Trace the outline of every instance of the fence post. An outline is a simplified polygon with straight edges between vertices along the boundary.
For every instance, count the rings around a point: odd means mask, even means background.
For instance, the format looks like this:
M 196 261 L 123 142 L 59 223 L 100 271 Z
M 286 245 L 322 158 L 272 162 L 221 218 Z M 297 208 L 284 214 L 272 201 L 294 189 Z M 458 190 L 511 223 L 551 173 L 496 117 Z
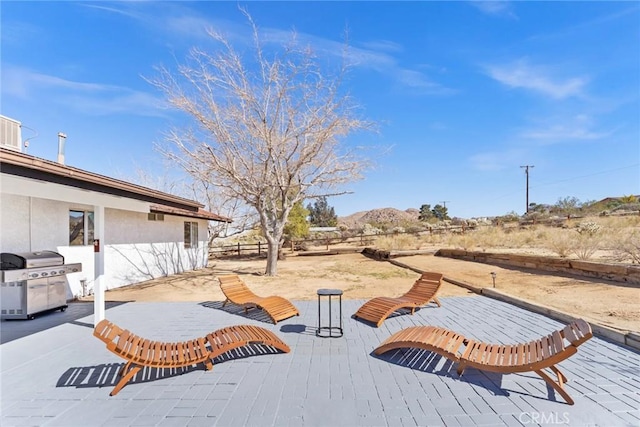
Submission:
M 240 241 L 239 243 L 238 241 L 237 246 L 238 255 L 241 255 Z
M 261 253 L 261 243 L 262 242 L 258 241 L 258 254 L 260 257 Z

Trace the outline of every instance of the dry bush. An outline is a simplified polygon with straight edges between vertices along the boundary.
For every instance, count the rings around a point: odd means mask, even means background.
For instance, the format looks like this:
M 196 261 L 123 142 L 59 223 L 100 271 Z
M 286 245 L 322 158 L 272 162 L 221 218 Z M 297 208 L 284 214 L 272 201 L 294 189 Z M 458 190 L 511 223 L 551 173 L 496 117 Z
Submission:
M 613 248 L 616 261 L 621 262 L 632 261 L 630 262 L 640 264 L 640 228 L 630 230 L 618 229 L 613 233 L 608 234 L 609 245 Z
M 419 249 L 420 245 L 420 240 L 413 235 L 407 234 L 398 234 L 400 235 L 386 236 L 382 237 L 376 240 L 376 248 L 389 251 L 396 250 L 402 250 Z
M 586 260 L 592 257 L 600 248 L 601 242 L 599 238 L 596 234 L 582 234 L 572 239 L 572 246 L 571 250 L 573 254 L 575 254 L 577 258 L 582 260 Z
M 435 233 L 430 233 L 428 234 L 422 235 L 420 239 L 421 243 L 423 243 L 429 245 L 443 245 L 447 242 L 446 236 L 445 234 Z
M 478 246 L 487 247 L 500 247 L 509 246 L 510 236 L 506 233 L 504 229 L 500 227 L 484 227 L 474 234 L 478 240 Z
M 455 235 L 451 235 L 449 239 L 451 245 L 465 248 L 478 247 L 484 248 L 505 246 L 506 235 L 503 229 L 499 227 L 495 227 L 480 227 L 475 230 L 466 232 L 465 234 Z
M 570 230 L 558 229 L 553 232 L 550 237 L 546 242 L 546 248 L 554 252 L 559 256 L 564 258 L 569 256 L 572 252 L 574 245 L 573 241 L 575 238 L 575 232 Z
M 450 236 L 449 245 L 458 248 L 465 250 L 470 250 L 477 246 L 477 241 L 476 237 L 470 234 L 455 234 Z
M 490 250 L 494 248 L 510 249 L 535 248 L 550 251 L 561 257 L 574 257 L 580 259 L 591 259 L 600 250 L 608 251 L 609 258 L 621 262 L 640 263 L 640 216 L 629 216 L 625 217 L 592 217 L 574 220 L 563 228 L 541 224 L 523 227 L 507 226 L 480 226 L 473 230 L 469 229 L 464 233 L 441 232 L 427 233 L 408 239 L 405 234 L 379 240 L 378 247 L 389 250 L 398 250 L 419 249 L 423 245 L 436 246 L 442 248 L 460 248 L 466 250 Z M 563 220 L 563 226 L 568 224 Z
M 605 228 L 635 228 L 640 227 L 640 215 L 630 215 L 628 216 L 610 216 L 594 218 L 593 220 L 596 221 Z

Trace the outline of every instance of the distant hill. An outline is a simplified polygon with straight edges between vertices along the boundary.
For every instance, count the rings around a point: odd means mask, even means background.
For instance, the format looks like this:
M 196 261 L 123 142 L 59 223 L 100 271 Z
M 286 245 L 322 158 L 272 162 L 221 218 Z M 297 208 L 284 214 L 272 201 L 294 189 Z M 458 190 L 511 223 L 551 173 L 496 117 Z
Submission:
M 419 210 L 411 208 L 404 211 L 393 208 L 380 208 L 367 211 L 363 211 L 352 214 L 348 216 L 338 218 L 338 224 L 346 227 L 350 229 L 358 228 L 367 223 L 372 224 L 382 224 L 396 226 L 400 226 L 418 222 Z

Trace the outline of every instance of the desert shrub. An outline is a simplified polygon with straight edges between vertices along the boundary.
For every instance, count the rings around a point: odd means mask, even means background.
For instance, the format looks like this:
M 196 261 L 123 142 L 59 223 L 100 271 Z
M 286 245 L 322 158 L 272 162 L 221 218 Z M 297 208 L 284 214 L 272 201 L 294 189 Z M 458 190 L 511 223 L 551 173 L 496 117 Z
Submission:
M 640 211 L 640 203 L 635 202 L 637 203 L 624 203 L 619 205 L 612 209 L 613 212 L 622 212 L 626 211 L 627 212 Z
M 597 219 L 598 223 L 604 228 L 611 229 L 624 229 L 629 228 L 640 227 L 640 215 L 631 215 L 627 216 L 613 216 L 602 218 L 602 217 Z
M 477 242 L 473 235 L 467 234 L 455 235 L 457 236 L 452 237 L 451 242 L 454 246 L 458 247 L 464 250 L 469 250 L 473 249 L 476 245 Z
M 582 235 L 594 236 L 595 235 L 601 231 L 602 227 L 597 223 L 593 221 L 584 221 L 586 222 L 581 222 L 577 227 L 577 231 Z
M 359 234 L 363 235 L 367 235 L 382 234 L 383 232 L 381 229 L 377 228 L 372 225 L 368 223 L 367 223 L 363 225 L 359 231 Z
M 488 227 L 480 227 L 474 230 L 469 230 L 464 234 L 464 238 L 467 242 L 465 245 L 483 248 L 492 247 L 499 247 L 504 245 L 504 240 L 505 233 L 502 228 L 490 226 Z
M 580 223 L 579 223 L 576 229 L 579 235 L 573 239 L 572 251 L 578 258 L 583 260 L 591 258 L 595 253 L 601 247 L 602 243 L 600 236 L 600 233 L 602 229 L 601 225 L 593 221 L 585 221 Z
M 555 230 L 547 241 L 547 248 L 559 256 L 564 258 L 570 255 L 574 246 L 573 241 L 575 237 L 574 233 L 564 230 Z
M 600 250 L 601 241 L 596 234 L 580 234 L 577 238 L 573 239 L 572 251 L 578 259 L 585 260 L 591 258 L 599 248 Z
M 420 247 L 420 243 L 419 239 L 412 235 L 408 234 L 400 234 L 398 235 L 381 237 L 376 240 L 376 248 L 389 251 L 394 250 L 402 250 L 417 249 Z
M 445 239 L 443 234 L 435 233 L 428 233 L 421 236 L 421 242 L 431 245 L 441 245 L 444 243 Z
M 612 234 L 612 238 L 616 241 L 613 247 L 616 260 L 620 262 L 624 262 L 631 259 L 631 262 L 640 264 L 640 230 L 637 229 L 629 231 L 623 230 L 618 230 L 616 233 Z

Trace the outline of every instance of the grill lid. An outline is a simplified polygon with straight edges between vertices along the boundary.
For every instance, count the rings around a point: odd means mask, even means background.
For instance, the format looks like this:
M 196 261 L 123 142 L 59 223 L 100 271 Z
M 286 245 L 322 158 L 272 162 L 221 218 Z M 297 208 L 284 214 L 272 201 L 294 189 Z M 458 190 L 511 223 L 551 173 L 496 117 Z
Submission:
M 36 252 L 8 253 L 0 253 L 0 270 L 9 270 L 42 267 L 64 265 L 64 257 L 59 253 L 52 251 L 40 251 Z

